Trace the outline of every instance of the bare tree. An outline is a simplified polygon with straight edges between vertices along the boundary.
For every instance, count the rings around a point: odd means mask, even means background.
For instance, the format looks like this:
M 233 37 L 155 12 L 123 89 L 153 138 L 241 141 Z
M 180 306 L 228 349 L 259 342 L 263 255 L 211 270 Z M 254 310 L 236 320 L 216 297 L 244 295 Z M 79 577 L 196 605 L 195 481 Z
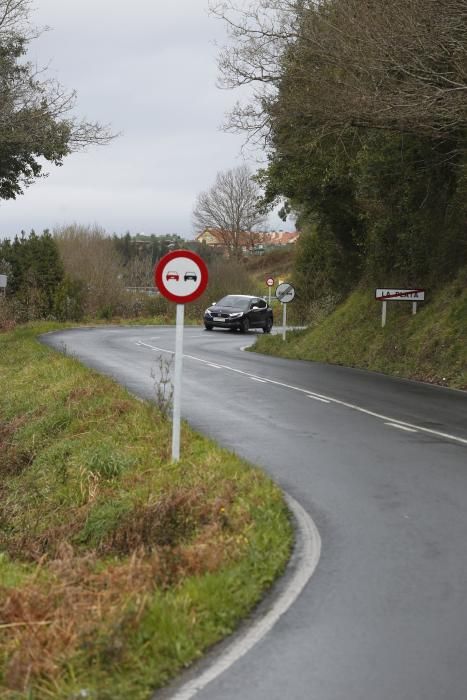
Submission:
M 60 227 L 54 230 L 54 236 L 57 242 L 65 271 L 73 280 L 79 280 L 84 283 L 86 290 L 86 312 L 92 316 L 106 309 L 115 309 L 124 298 L 123 268 L 118 254 L 115 249 L 112 239 L 107 236 L 104 230 L 96 226 L 86 226 L 74 224 Z
M 195 227 L 199 230 L 214 229 L 216 235 L 232 256 L 239 256 L 243 246 L 252 247 L 260 238 L 260 234 L 255 230 L 264 223 L 265 214 L 261 204 L 259 187 L 252 178 L 252 174 L 247 166 L 241 166 L 217 174 L 215 183 L 210 189 L 199 194 L 193 212 L 193 220 Z
M 239 0 L 210 0 L 210 10 L 213 15 L 225 22 L 231 41 L 221 52 L 219 58 L 219 86 L 227 90 L 247 85 L 250 87 L 248 103 L 238 101 L 228 115 L 226 129 L 232 131 L 242 131 L 248 133 L 248 139 L 257 140 L 268 140 L 270 129 L 269 107 L 274 102 L 283 72 L 282 59 L 288 49 L 296 40 L 299 34 L 299 23 L 294 0 L 250 0 L 246 3 Z
M 212 12 L 228 24 L 232 40 L 220 57 L 221 84 L 226 88 L 249 84 L 253 85 L 253 99 L 244 105 L 237 104 L 230 115 L 228 127 L 268 138 L 274 120 L 282 120 L 284 124 L 298 118 L 311 124 L 314 138 L 319 134 L 339 134 L 350 128 L 370 128 L 425 135 L 435 141 L 446 141 L 464 132 L 467 124 L 467 0 L 319 0 L 259 0 L 247 3 L 227 0 L 213 3 Z
M 125 267 L 124 278 L 125 282 L 128 287 L 148 287 L 154 284 L 153 274 L 152 253 L 152 249 L 143 251 L 129 260 Z

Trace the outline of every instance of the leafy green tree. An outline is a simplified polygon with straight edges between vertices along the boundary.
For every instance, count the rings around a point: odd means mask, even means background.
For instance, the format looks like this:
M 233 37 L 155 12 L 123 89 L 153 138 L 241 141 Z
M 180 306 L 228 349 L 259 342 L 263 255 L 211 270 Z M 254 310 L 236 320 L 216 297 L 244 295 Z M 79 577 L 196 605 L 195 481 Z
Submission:
M 54 299 L 56 291 L 63 279 L 64 273 L 62 264 L 57 246 L 49 231 L 45 231 L 40 237 L 32 230 L 28 237 L 23 233 L 19 239 L 17 235 L 12 242 L 8 239 L 0 243 L 0 257 L 9 265 L 11 272 L 8 278 L 7 295 L 15 297 L 24 308 L 28 318 L 43 317 L 54 314 Z
M 374 0 L 330 0 L 318 3 L 311 0 L 260 0 L 246 5 L 234 2 L 214 4 L 214 13 L 228 20 L 233 44 L 220 55 L 221 81 L 230 88 L 252 83 L 248 104 L 236 106 L 229 117 L 228 128 L 245 131 L 248 138 L 261 137 L 269 149 L 269 165 L 259 175 L 267 204 L 282 202 L 284 215 L 293 210 L 303 234 L 296 258 L 295 279 L 301 301 L 348 291 L 363 275 L 388 284 L 432 284 L 454 274 L 467 260 L 466 214 L 467 36 L 465 21 L 465 0 L 396 0 L 387 4 Z
M 374 131 L 367 134 L 364 148 L 360 149 L 354 164 L 356 196 L 366 231 L 365 250 L 367 270 L 398 283 L 413 285 L 435 283 L 437 278 L 445 279 L 453 274 L 466 259 L 465 219 L 447 216 L 462 180 L 462 172 L 438 151 L 434 150 L 427 137 L 408 135 L 404 137 Z
M 95 122 L 81 121 L 70 115 L 75 103 L 75 93 L 66 91 L 59 83 L 46 77 L 44 72 L 25 59 L 28 46 L 40 33 L 30 22 L 31 3 L 27 0 L 0 0 L 0 199 L 13 199 L 22 193 L 23 189 L 43 174 L 43 159 L 56 165 L 61 165 L 65 156 L 88 145 L 108 143 L 113 137 L 108 127 Z
M 53 302 L 54 314 L 58 320 L 63 321 L 69 320 L 76 321 L 82 321 L 85 312 L 86 296 L 86 288 L 83 280 L 74 280 L 66 274 L 61 283 L 55 290 Z

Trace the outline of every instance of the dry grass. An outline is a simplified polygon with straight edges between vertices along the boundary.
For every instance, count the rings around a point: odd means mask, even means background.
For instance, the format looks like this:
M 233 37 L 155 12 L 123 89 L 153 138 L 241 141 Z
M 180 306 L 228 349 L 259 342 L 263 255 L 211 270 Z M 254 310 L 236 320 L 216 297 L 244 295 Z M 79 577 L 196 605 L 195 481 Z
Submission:
M 213 522 L 204 528 L 197 539 L 189 544 L 176 546 L 143 547 L 133 550 L 129 557 L 112 561 L 104 569 L 100 568 L 101 559 L 95 551 L 79 556 L 68 542 L 63 542 L 55 559 L 49 560 L 45 555 L 40 561 L 34 575 L 20 588 L 0 588 L 0 644 L 8 660 L 4 670 L 4 686 L 10 690 L 23 692 L 45 680 L 50 683 L 59 678 L 64 665 L 80 651 L 86 650 L 89 665 L 96 654 L 106 662 L 120 660 L 125 653 L 126 645 L 124 637 L 137 626 L 154 590 L 172 587 L 188 576 L 197 576 L 217 570 L 230 559 L 239 557 L 242 549 L 235 537 L 226 537 L 220 522 Z
M 98 551 L 81 554 L 65 538 L 56 548 L 55 559 L 44 554 L 37 563 L 36 572 L 19 588 L 0 588 L 0 644 L 8 660 L 4 672 L 4 684 L 8 689 L 24 692 L 44 679 L 49 683 L 59 677 L 64 664 L 81 650 L 87 649 L 89 664 L 95 654 L 114 660 L 125 653 L 126 645 L 122 637 L 137 625 L 155 589 L 164 590 L 175 586 L 185 578 L 215 571 L 239 557 L 247 540 L 231 532 L 228 514 L 228 498 L 215 499 L 206 506 L 205 496 L 200 489 L 180 489 L 150 505 L 136 507 Z

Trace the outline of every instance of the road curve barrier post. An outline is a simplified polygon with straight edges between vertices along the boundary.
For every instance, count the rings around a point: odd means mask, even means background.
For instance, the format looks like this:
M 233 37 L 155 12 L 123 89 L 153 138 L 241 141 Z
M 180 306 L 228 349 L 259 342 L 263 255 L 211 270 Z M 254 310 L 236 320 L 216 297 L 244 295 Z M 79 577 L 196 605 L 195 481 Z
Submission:
M 154 276 L 155 286 L 164 297 L 171 301 L 176 303 L 176 324 L 173 399 L 172 426 L 172 462 L 178 462 L 180 458 L 180 440 L 183 352 L 184 310 L 185 304 L 193 301 L 205 292 L 208 282 L 208 272 L 207 267 L 203 259 L 192 251 L 180 249 L 169 253 L 160 259 L 154 268 Z

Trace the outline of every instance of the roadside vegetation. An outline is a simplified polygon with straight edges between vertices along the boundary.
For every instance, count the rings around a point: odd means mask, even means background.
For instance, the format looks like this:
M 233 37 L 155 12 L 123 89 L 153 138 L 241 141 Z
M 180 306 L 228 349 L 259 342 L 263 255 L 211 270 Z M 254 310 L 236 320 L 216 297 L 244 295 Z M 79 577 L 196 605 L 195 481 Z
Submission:
M 296 300 L 288 308 L 288 321 L 294 325 L 309 325 L 314 332 L 296 344 L 295 354 L 462 385 L 457 366 L 464 359 L 457 349 L 463 338 L 455 319 L 460 300 L 450 292 L 457 288 L 467 264 L 467 34 L 465 24 L 465 1 L 396 0 L 386 3 L 335 0 L 292 3 L 287 0 L 254 0 L 248 2 L 212 3 L 211 12 L 226 23 L 229 39 L 219 58 L 220 83 L 229 89 L 251 84 L 246 103 L 236 103 L 225 125 L 264 145 L 268 164 L 252 178 L 246 167 L 219 173 L 211 189 L 199 195 L 192 211 L 196 225 L 220 228 L 228 259 L 209 247 L 174 235 L 111 236 L 97 226 L 69 225 L 38 235 L 31 231 L 0 243 L 0 274 L 9 276 L 5 299 L 0 296 L 0 330 L 39 319 L 63 321 L 173 322 L 173 307 L 161 297 L 140 290 L 153 286 L 153 266 L 162 255 L 175 247 L 189 247 L 205 257 L 210 273 L 209 291 L 187 309 L 187 322 L 198 322 L 206 305 L 230 292 L 266 294 L 264 275 L 284 276 L 296 287 Z M 38 32 L 30 23 L 30 3 L 0 1 L 0 37 L 5 45 L 5 59 L 0 66 L 0 75 L 4 77 L 6 141 L 0 140 L 0 154 L 8 167 L 0 169 L 0 198 L 15 198 L 42 173 L 38 155 L 59 163 L 79 144 L 107 142 L 113 135 L 100 125 L 64 119 L 73 101 L 59 85 L 59 102 L 52 101 L 54 81 L 31 81 L 32 66 L 24 61 L 25 51 Z M 277 256 L 243 256 L 244 229 L 260 225 L 266 213 L 278 205 L 284 221 L 291 214 L 301 235 L 293 253 L 277 250 Z M 415 319 L 409 319 L 407 306 L 392 304 L 387 328 L 381 334 L 372 324 L 379 305 L 370 302 L 375 287 L 426 288 L 427 301 Z M 273 352 L 277 340 L 261 340 L 261 347 Z M 41 135 L 39 147 L 24 134 Z M 439 323 L 433 309 L 443 306 Z M 276 325 L 281 312 L 276 304 Z
M 154 292 L 154 264 L 173 247 L 190 248 L 201 254 L 208 266 L 210 282 L 207 292 L 195 302 L 187 306 L 187 320 L 199 322 L 207 305 L 234 290 L 238 293 L 251 293 L 252 278 L 242 260 L 225 258 L 216 251 L 192 241 L 183 241 L 179 236 L 110 237 L 103 229 L 75 224 L 39 234 L 32 232 L 0 241 L 0 274 L 6 275 L 8 280 L 5 297 L 0 293 L 0 329 L 12 329 L 18 324 L 39 320 L 83 322 L 155 322 L 170 323 L 174 321 L 175 308 L 173 304 Z
M 304 331 L 288 331 L 285 343 L 280 335 L 259 337 L 253 349 L 263 353 L 298 359 L 312 360 L 368 369 L 394 375 L 467 390 L 467 268 L 464 268 L 452 282 L 437 290 L 427 302 L 419 304 L 417 314 L 413 316 L 410 302 L 389 302 L 386 327 L 381 328 L 381 303 L 374 300 L 374 288 L 360 286 L 333 313 L 319 317 Z
M 465 267 L 467 263 L 467 97 L 465 1 L 436 2 L 399 0 L 387 3 L 340 0 L 292 3 L 287 0 L 259 0 L 248 3 L 217 3 L 212 12 L 225 22 L 230 38 L 219 59 L 220 83 L 229 89 L 251 84 L 246 101 L 237 103 L 227 118 L 226 126 L 266 145 L 268 164 L 256 176 L 264 191 L 264 207 L 280 206 L 283 217 L 294 214 L 300 234 L 290 280 L 298 292 L 290 310 L 312 328 L 298 337 L 291 336 L 284 347 L 277 338 L 261 339 L 257 346 L 264 351 L 353 365 L 465 387 L 465 295 Z M 383 331 L 377 328 L 379 307 L 372 299 L 376 287 L 425 288 L 427 301 L 412 320 L 409 305 L 390 303 L 388 325 Z
M 6 700 L 44 700 L 48 698 L 145 699 L 214 643 L 229 634 L 258 601 L 284 567 L 290 554 L 292 535 L 288 514 L 279 490 L 264 474 L 182 425 L 182 460 L 174 466 L 170 459 L 171 425 L 157 406 L 138 401 L 111 380 L 85 368 L 72 357 L 57 353 L 37 342 L 37 335 L 54 327 L 45 323 L 0 334 L 0 402 L 0 696 Z
M 220 56 L 221 81 L 227 88 L 252 83 L 251 102 L 235 107 L 226 125 L 266 144 L 268 163 L 254 178 L 251 226 L 261 221 L 264 213 L 279 205 L 284 219 L 291 213 L 301 234 L 296 249 L 244 260 L 239 243 L 242 224 L 198 219 L 199 224 L 231 229 L 230 258 L 178 236 L 111 236 L 97 226 L 69 225 L 37 235 L 33 230 L 0 242 L 0 274 L 8 276 L 6 292 L 0 298 L 0 696 L 6 700 L 60 698 L 143 699 L 235 627 L 284 567 L 291 548 L 291 528 L 279 489 L 262 474 L 183 426 L 183 461 L 170 464 L 170 426 L 162 409 L 137 401 L 114 383 L 37 343 L 37 335 L 54 324 L 95 322 L 172 323 L 174 306 L 146 289 L 153 286 L 153 264 L 174 247 L 189 247 L 204 256 L 211 276 L 207 293 L 187 308 L 187 322 L 201 322 L 203 308 L 228 292 L 266 294 L 265 274 L 294 283 L 298 295 L 287 311 L 289 323 L 308 326 L 307 330 L 258 339 L 257 351 L 372 369 L 465 389 L 467 296 L 467 97 L 465 0 L 363 3 L 358 0 L 291 3 L 287 0 L 256 0 L 247 5 L 233 1 L 211 7 L 229 26 L 230 44 Z M 14 199 L 42 173 L 41 157 L 57 164 L 82 145 L 105 143 L 114 138 L 107 126 L 71 119 L 72 96 L 24 60 L 29 44 L 39 33 L 30 23 L 30 2 L 0 0 L 1 82 L 0 199 Z M 380 304 L 373 300 L 374 288 L 381 287 L 426 288 L 427 300 L 412 318 L 409 303 L 389 304 L 387 328 L 380 328 Z M 202 195 L 195 208 L 201 216 L 209 199 Z M 257 185 L 265 195 L 258 202 Z

